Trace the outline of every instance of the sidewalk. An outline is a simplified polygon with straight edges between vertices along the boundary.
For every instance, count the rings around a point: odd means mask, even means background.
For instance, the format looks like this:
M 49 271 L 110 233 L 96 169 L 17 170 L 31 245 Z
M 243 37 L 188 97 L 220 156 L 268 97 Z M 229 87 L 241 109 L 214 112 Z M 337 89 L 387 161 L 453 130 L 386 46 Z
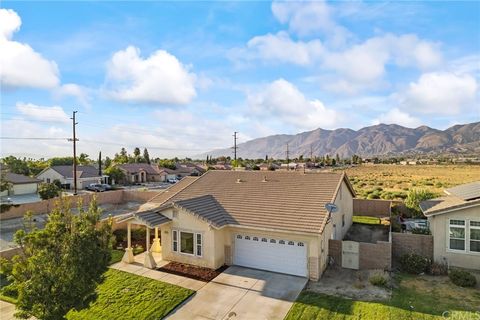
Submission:
M 196 291 L 197 291 L 208 283 L 201 281 L 177 275 L 156 270 L 148 269 L 143 266 L 144 257 L 144 253 L 135 256 L 135 262 L 131 264 L 121 262 L 111 265 L 110 268 L 116 269 L 122 271 L 157 280 L 179 286 Z M 158 268 L 169 263 L 166 261 L 162 260 L 161 253 L 153 253 L 154 258 Z

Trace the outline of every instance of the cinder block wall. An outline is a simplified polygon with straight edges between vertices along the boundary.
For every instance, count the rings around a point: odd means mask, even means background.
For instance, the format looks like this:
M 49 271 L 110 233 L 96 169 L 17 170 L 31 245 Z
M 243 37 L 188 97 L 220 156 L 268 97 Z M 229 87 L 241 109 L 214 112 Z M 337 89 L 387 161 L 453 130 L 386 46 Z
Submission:
M 433 236 L 431 235 L 412 234 L 406 233 L 401 233 L 391 232 L 392 242 L 392 250 L 394 263 L 397 263 L 399 259 L 403 254 L 410 253 L 414 253 L 425 257 L 431 259 L 433 258 Z
M 388 242 L 379 241 L 375 244 L 369 243 L 359 243 L 359 266 L 360 270 L 379 269 L 387 270 L 391 270 L 392 264 L 392 245 Z
M 390 217 L 391 213 L 391 206 L 392 202 L 389 200 L 364 199 L 359 199 L 353 198 L 353 215 L 360 216 L 370 216 L 382 218 L 383 217 Z
M 334 259 L 334 265 L 337 266 L 341 266 L 342 264 L 342 241 L 340 240 L 334 240 L 330 239 L 329 241 L 328 248 L 328 255 Z

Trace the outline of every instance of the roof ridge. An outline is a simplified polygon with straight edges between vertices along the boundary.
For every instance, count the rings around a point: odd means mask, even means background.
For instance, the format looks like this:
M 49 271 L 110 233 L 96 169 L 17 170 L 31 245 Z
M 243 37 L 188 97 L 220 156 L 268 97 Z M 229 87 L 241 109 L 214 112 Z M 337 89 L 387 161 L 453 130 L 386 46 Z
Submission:
M 181 189 L 171 195 L 162 203 L 158 205 L 161 205 L 165 203 L 169 200 L 174 196 L 180 192 L 184 190 L 195 182 L 201 178 L 202 177 L 186 177 L 183 179 L 188 178 L 193 179 L 193 181 L 185 186 Z M 160 196 L 166 192 L 171 188 L 175 186 L 176 185 L 172 185 L 163 192 L 156 195 L 147 201 L 147 203 L 150 202 L 156 198 Z

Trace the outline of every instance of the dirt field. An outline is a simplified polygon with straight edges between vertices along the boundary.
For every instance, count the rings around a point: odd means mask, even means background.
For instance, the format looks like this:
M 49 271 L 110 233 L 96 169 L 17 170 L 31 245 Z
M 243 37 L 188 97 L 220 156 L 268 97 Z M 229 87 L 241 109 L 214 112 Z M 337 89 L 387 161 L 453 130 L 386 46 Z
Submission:
M 365 165 L 349 168 L 345 170 L 351 181 L 357 193 L 359 198 L 382 199 L 400 199 L 405 198 L 408 190 L 412 188 L 423 188 L 439 195 L 442 194 L 444 189 L 461 184 L 480 180 L 480 166 L 468 165 L 383 165 Z

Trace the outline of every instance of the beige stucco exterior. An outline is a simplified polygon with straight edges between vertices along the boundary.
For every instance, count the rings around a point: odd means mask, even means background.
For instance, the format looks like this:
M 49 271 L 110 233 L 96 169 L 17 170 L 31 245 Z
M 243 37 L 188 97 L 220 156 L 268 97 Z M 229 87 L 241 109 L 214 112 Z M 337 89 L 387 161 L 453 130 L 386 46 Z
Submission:
M 56 171 L 50 168 L 48 168 L 36 176 L 36 178 L 42 180 L 46 183 L 53 183 L 54 180 L 59 180 L 62 185 L 70 184 L 70 188 L 73 189 L 74 179 L 72 178 L 66 178 Z M 80 178 L 77 179 L 77 189 L 84 189 L 89 185 L 93 183 L 104 183 L 107 177 L 106 175 L 102 177 Z
M 202 218 L 195 216 L 191 213 L 180 209 L 166 209 L 160 213 L 173 220 L 161 226 L 162 258 L 166 260 L 181 262 L 214 269 L 227 265 L 235 264 L 234 258 L 235 246 L 235 236 L 238 234 L 262 237 L 276 238 L 306 243 L 307 249 L 307 257 L 308 277 L 313 280 L 318 280 L 325 269 L 327 264 L 328 246 L 328 240 L 334 237 L 341 240 L 352 223 L 353 205 L 353 198 L 346 185 L 343 181 L 335 201 L 339 210 L 333 215 L 331 220 L 325 227 L 322 233 L 304 233 L 279 230 L 240 226 L 227 226 L 220 228 L 215 228 Z M 202 234 L 203 247 L 201 257 L 172 251 L 172 230 L 185 231 Z M 342 215 L 345 215 L 345 225 L 342 227 Z M 336 235 L 333 234 L 336 228 Z
M 448 233 L 449 231 L 449 220 L 452 219 L 465 220 L 467 225 L 471 220 L 476 221 L 480 221 L 480 205 L 476 206 L 443 213 L 428 217 L 430 227 L 434 240 L 434 255 L 434 260 L 439 263 L 447 263 L 451 266 L 480 270 L 480 253 L 468 252 L 468 243 L 469 235 L 466 231 L 466 249 L 464 252 L 460 251 L 450 250 L 448 245 L 449 241 Z

